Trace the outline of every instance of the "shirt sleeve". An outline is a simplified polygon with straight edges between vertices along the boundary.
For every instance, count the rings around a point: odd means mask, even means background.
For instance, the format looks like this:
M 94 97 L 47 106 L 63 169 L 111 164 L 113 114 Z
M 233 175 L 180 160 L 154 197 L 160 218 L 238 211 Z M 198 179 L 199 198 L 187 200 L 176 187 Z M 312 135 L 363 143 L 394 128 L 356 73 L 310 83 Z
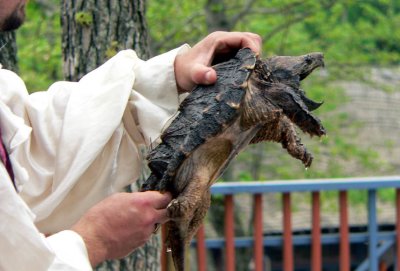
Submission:
M 12 137 L 20 127 L 7 132 L 10 157 L 19 185 L 21 195 L 37 217 L 35 223 L 42 232 L 50 234 L 69 228 L 81 217 L 86 210 L 109 195 L 118 191 L 137 180 L 143 167 L 143 159 L 141 155 L 141 145 L 148 145 L 157 138 L 163 126 L 177 110 L 178 98 L 174 72 L 174 62 L 176 55 L 188 49 L 187 45 L 146 61 L 140 60 L 132 50 L 122 51 L 103 65 L 85 76 L 78 82 L 59 82 L 52 85 L 48 91 L 35 93 L 26 97 L 22 95 L 24 108 L 16 108 L 10 113 L 4 112 L 5 118 L 15 123 L 15 114 L 22 119 L 23 124 L 33 131 L 24 139 Z M 10 103 L 15 103 L 15 99 L 9 98 Z
M 92 270 L 88 257 L 85 245 L 81 237 L 76 233 L 72 231 L 63 231 L 47 238 L 37 230 L 33 222 L 35 216 L 29 209 L 16 192 L 3 165 L 0 165 L 0 215 L 2 222 L 0 225 L 0 250 L 1 254 L 0 261 L 0 270 L 6 271 L 23 270 L 48 271 L 81 271 Z
M 17 270 L 26 270 L 28 266 L 33 270 L 46 270 L 54 260 L 54 255 L 44 240 L 45 239 L 39 232 L 33 223 L 34 215 L 16 193 L 6 170 L 0 161 L 0 216 L 1 220 L 0 227 L 0 250 L 1 254 L 0 261 L 0 270 L 8 271 Z
M 83 240 L 80 235 L 73 231 L 65 230 L 50 236 L 47 239 L 48 244 L 54 252 L 56 256 L 49 268 L 49 271 L 70 271 L 74 270 L 79 271 L 91 271 L 92 269 L 89 261 L 87 252 L 85 244 Z
M 187 44 L 170 52 L 151 59 L 147 61 L 141 61 L 135 67 L 135 74 L 134 91 L 131 96 L 129 102 L 128 107 L 131 111 L 131 115 L 136 117 L 136 122 L 144 141 L 147 146 L 159 137 L 159 135 L 166 123 L 176 111 L 179 104 L 179 99 L 177 92 L 174 69 L 170 63 L 173 63 L 176 55 L 186 51 L 190 48 Z M 160 91 L 147 91 L 150 89 L 157 89 Z

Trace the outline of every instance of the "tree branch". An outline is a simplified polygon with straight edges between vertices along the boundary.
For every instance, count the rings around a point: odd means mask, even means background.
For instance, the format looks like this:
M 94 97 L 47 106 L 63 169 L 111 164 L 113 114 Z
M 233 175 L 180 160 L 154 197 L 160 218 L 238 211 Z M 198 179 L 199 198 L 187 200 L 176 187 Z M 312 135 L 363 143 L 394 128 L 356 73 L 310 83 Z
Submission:
M 181 24 L 175 28 L 169 33 L 163 36 L 164 38 L 158 42 L 152 43 L 151 48 L 152 46 L 151 52 L 153 56 L 155 52 L 159 52 L 162 47 L 167 43 L 174 39 L 174 36 L 181 31 L 182 27 L 183 26 L 192 25 L 194 20 L 201 16 L 204 16 L 204 11 L 202 10 L 198 10 L 200 11 L 195 12 L 189 17 Z
M 236 25 L 238 21 L 242 19 L 242 17 L 246 16 L 248 14 L 256 0 L 248 0 L 244 6 L 244 8 L 234 16 L 233 17 L 230 21 L 231 30 L 235 25 Z
M 277 26 L 270 32 L 262 38 L 266 41 L 270 39 L 281 31 L 293 25 L 302 21 L 307 18 L 316 13 L 316 12 L 317 11 L 313 10 L 304 13 L 291 19 L 286 21 L 286 22 Z M 292 8 L 303 5 L 305 4 L 301 1 L 293 3 L 289 5 L 284 9 L 285 13 L 290 13 Z M 325 9 L 328 9 L 332 7 L 337 1 L 338 0 L 331 0 L 325 4 L 324 3 L 322 4 Z
M 284 23 L 277 26 L 273 29 L 268 34 L 263 37 L 263 40 L 267 41 L 280 32 L 289 27 L 304 20 L 306 18 L 310 16 L 315 13 L 309 12 L 307 13 L 302 14 L 302 16 L 298 16 L 292 19 L 287 21 Z

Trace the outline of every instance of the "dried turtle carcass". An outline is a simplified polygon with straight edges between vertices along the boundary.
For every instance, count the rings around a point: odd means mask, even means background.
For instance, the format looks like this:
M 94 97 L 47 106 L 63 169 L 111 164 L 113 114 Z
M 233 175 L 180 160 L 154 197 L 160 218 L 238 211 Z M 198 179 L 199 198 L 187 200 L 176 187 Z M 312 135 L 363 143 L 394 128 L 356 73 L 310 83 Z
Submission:
M 185 269 L 184 254 L 185 247 L 190 241 L 200 225 L 210 205 L 210 187 L 236 155 L 248 145 L 264 141 L 280 142 L 290 155 L 302 161 L 307 168 L 311 165 L 312 156 L 301 142 L 295 130 L 295 125 L 311 136 L 321 136 L 326 133 L 319 119 L 310 113 L 321 105 L 306 97 L 304 92 L 300 87 L 300 81 L 307 77 L 314 69 L 323 65 L 323 53 L 312 53 L 301 56 L 276 56 L 262 60 L 247 47 L 238 51 L 236 55 L 227 61 L 213 66 L 217 73 L 217 81 L 214 85 L 206 86 L 198 85 L 181 104 L 178 115 L 161 135 L 161 143 L 149 152 L 148 158 L 151 174 L 142 187 L 143 191 L 152 190 L 169 191 L 174 198 L 167 208 L 170 220 L 167 224 L 167 245 L 171 250 L 176 270 L 180 271 Z

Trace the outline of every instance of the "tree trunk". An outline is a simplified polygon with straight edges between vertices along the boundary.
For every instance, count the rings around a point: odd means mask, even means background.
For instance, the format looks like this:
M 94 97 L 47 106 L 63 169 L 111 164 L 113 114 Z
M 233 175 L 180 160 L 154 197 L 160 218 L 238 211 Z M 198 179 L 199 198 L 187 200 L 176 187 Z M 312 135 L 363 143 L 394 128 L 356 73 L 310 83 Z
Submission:
M 0 32 L 0 64 L 1 64 L 3 68 L 14 71 L 14 72 L 18 73 L 17 56 L 16 35 L 14 31 L 10 32 Z
M 76 81 L 86 74 L 99 66 L 114 55 L 119 51 L 125 49 L 134 49 L 140 58 L 144 59 L 148 58 L 149 54 L 147 26 L 145 19 L 145 0 L 121 0 L 117 1 L 99 0 L 62 0 L 61 16 L 62 32 L 62 48 L 64 60 L 63 66 L 65 79 L 71 81 Z M 160 269 L 160 246 L 157 236 L 153 236 L 147 244 L 130 255 L 121 260 L 107 261 L 99 265 L 96 270 L 100 271 L 133 270 L 155 271 Z
M 117 1 L 99 0 L 62 0 L 61 18 L 63 34 L 62 47 L 64 58 L 63 68 L 66 79 L 70 81 L 77 81 L 84 75 L 96 68 L 118 52 L 123 49 L 134 49 L 140 58 L 148 58 L 149 54 L 147 26 L 145 19 L 145 0 L 121 0 Z

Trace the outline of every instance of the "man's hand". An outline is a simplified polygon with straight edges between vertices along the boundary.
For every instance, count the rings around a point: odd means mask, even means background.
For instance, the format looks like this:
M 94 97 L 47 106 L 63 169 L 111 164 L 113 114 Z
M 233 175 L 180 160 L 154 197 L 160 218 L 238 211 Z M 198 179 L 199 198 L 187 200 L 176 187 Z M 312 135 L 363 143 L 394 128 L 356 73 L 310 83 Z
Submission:
M 143 245 L 149 238 L 154 231 L 157 224 L 161 224 L 168 221 L 166 208 L 171 200 L 171 195 L 167 193 L 163 194 L 153 191 L 146 192 L 124 193 L 115 194 L 100 202 L 90 209 L 71 229 L 81 235 L 85 243 L 89 256 L 90 263 L 93 267 L 107 259 L 114 259 L 121 258 L 127 255 L 135 249 Z
M 210 34 L 188 51 L 176 57 L 174 65 L 175 67 L 175 76 L 179 92 L 184 92 L 191 91 L 196 84 L 213 84 L 216 80 L 217 74 L 210 66 L 214 58 L 217 56 L 234 52 L 241 48 L 248 47 L 256 53 L 259 53 L 261 49 L 261 37 L 255 34 L 246 32 L 222 32 L 218 31 Z

